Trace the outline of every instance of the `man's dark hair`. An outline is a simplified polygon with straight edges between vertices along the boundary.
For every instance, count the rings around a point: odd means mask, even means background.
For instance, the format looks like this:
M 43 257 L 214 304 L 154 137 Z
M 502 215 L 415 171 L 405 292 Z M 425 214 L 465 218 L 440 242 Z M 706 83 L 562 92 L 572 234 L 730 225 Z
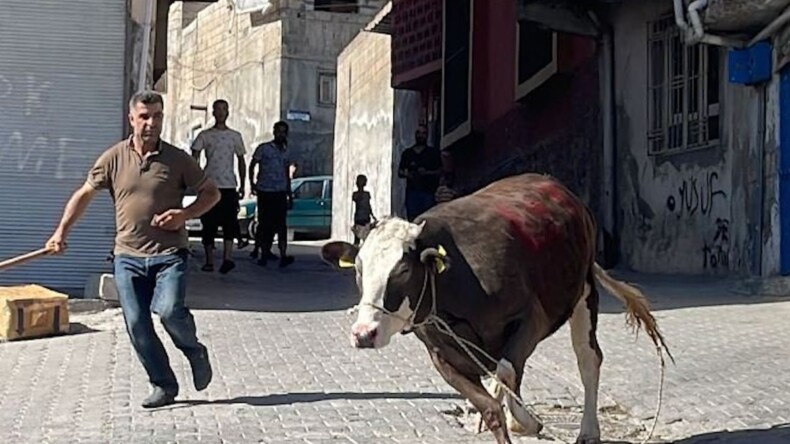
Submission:
M 277 128 L 282 128 L 286 130 L 287 131 L 289 131 L 289 125 L 284 121 L 278 121 L 273 125 L 274 130 L 277 130 Z
M 159 94 L 153 91 L 144 91 L 136 93 L 132 96 L 129 102 L 129 109 L 135 108 L 137 104 L 141 103 L 146 105 L 159 104 L 164 107 L 163 97 Z
M 217 99 L 219 100 L 215 100 L 213 104 L 213 106 L 215 109 L 218 105 L 223 104 L 227 107 L 229 107 L 229 103 L 224 99 Z
M 362 174 L 361 174 L 357 176 L 356 181 L 359 182 L 361 180 L 365 182 L 366 184 L 368 179 L 366 175 Z

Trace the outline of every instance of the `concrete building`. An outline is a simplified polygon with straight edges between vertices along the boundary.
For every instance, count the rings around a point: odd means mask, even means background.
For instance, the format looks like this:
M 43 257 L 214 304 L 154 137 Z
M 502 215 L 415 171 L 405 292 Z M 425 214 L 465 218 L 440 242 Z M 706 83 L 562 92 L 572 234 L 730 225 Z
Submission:
M 610 218 L 614 220 L 620 265 L 645 272 L 689 274 L 766 275 L 778 274 L 787 254 L 779 249 L 785 234 L 780 228 L 782 205 L 779 192 L 781 181 L 778 168 L 780 115 L 779 96 L 780 74 L 770 69 L 774 57 L 771 38 L 780 27 L 761 33 L 790 2 L 723 1 L 695 2 L 691 5 L 665 0 L 638 2 L 591 2 L 588 11 L 565 7 L 559 2 L 521 2 L 521 18 L 597 40 L 603 45 L 600 76 L 604 81 L 601 108 L 611 137 L 604 137 L 604 158 L 614 160 L 614 168 L 605 169 L 604 176 L 616 195 Z
M 403 213 L 405 183 L 397 178 L 397 167 L 400 155 L 413 141 L 413 135 L 418 122 L 414 117 L 420 110 L 420 96 L 414 92 L 391 88 L 391 53 L 390 20 L 391 3 L 388 3 L 365 29 L 359 33 L 343 51 L 338 60 L 338 93 L 336 114 L 335 137 L 332 238 L 352 240 L 353 208 L 351 199 L 357 175 L 363 174 L 368 177 L 367 189 L 371 192 L 374 214 L 379 216 Z
M 336 0 L 291 0 L 246 2 L 221 0 L 215 3 L 196 3 L 174 2 L 170 8 L 168 29 L 166 81 L 158 86 L 168 95 L 165 138 L 180 147 L 187 149 L 198 132 L 212 124 L 210 108 L 213 101 L 222 98 L 229 101 L 231 112 L 229 125 L 242 133 L 250 156 L 256 145 L 270 139 L 272 126 L 278 119 L 289 122 L 292 155 L 299 164 L 299 176 L 332 173 L 333 138 L 337 92 L 337 58 L 341 51 L 381 7 L 383 0 L 340 1 Z M 254 9 L 239 9 L 245 3 L 254 4 Z

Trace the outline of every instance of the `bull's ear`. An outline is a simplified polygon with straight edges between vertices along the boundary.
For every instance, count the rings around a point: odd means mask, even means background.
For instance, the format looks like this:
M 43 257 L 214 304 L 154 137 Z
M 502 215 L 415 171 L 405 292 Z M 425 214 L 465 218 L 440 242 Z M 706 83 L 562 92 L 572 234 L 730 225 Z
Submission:
M 418 224 L 410 223 L 409 225 L 408 234 L 409 238 L 412 242 L 416 241 L 422 232 L 426 225 L 426 221 L 422 221 L 422 222 Z
M 351 244 L 346 242 L 337 241 L 335 242 L 330 242 L 322 247 L 321 252 L 322 259 L 326 262 L 337 268 L 353 268 L 355 265 L 355 260 L 358 252 L 358 248 Z
M 428 266 L 433 266 L 437 274 L 444 272 L 450 267 L 450 260 L 445 249 L 442 245 L 439 245 L 434 248 L 432 247 L 426 248 L 421 252 L 420 257 L 421 261 Z

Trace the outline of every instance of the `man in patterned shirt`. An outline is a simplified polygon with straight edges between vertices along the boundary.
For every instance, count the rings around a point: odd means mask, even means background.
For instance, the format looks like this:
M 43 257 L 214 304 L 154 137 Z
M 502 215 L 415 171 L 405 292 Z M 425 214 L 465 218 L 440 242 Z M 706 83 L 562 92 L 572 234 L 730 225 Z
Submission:
M 239 210 L 239 200 L 244 194 L 246 166 L 244 157 L 246 152 L 241 134 L 226 125 L 229 112 L 228 102 L 224 100 L 216 100 L 213 105 L 214 126 L 200 133 L 192 144 L 192 152 L 195 159 L 200 162 L 201 153 L 205 153 L 206 159 L 205 172 L 213 181 L 220 190 L 221 199 L 212 209 L 201 218 L 203 228 L 202 235 L 202 242 L 205 248 L 206 262 L 201 270 L 209 272 L 214 271 L 214 245 L 218 227 L 222 227 L 224 244 L 223 259 L 219 272 L 225 275 L 235 267 L 232 257 L 234 239 L 239 238 L 239 225 L 237 217 Z M 237 182 L 234 166 L 234 157 L 237 163 L 240 182 Z
M 285 121 L 276 122 L 273 129 L 274 140 L 260 145 L 255 149 L 249 169 L 249 175 L 253 192 L 257 195 L 257 204 L 259 224 L 256 239 L 256 249 L 260 249 L 262 256 L 258 261 L 259 265 L 263 266 L 267 265 L 268 253 L 272 246 L 274 234 L 278 235 L 278 245 L 280 252 L 280 267 L 285 267 L 293 263 L 294 258 L 286 255 L 287 247 L 287 227 L 286 223 L 287 211 L 291 208 L 292 202 L 291 184 L 289 170 L 290 163 L 287 148 L 287 139 L 289 128 Z M 258 169 L 256 176 L 256 166 Z

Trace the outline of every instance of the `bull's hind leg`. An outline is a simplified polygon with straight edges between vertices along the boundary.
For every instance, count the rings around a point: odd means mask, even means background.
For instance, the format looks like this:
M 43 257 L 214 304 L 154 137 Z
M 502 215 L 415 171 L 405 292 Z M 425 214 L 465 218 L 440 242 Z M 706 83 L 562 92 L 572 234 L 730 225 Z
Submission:
M 505 424 L 505 416 L 501 403 L 495 400 L 486 390 L 482 384 L 479 377 L 464 375 L 452 366 L 434 351 L 429 351 L 431 358 L 436 368 L 448 384 L 457 390 L 463 396 L 468 399 L 481 414 L 488 427 L 494 435 L 498 444 L 511 444 Z
M 570 321 L 572 341 L 584 389 L 584 407 L 580 434 L 575 443 L 580 444 L 600 444 L 600 430 L 597 413 L 597 408 L 600 368 L 603 358 L 602 353 L 597 341 L 596 332 L 599 297 L 591 274 L 585 283 L 582 297 L 575 308 Z

